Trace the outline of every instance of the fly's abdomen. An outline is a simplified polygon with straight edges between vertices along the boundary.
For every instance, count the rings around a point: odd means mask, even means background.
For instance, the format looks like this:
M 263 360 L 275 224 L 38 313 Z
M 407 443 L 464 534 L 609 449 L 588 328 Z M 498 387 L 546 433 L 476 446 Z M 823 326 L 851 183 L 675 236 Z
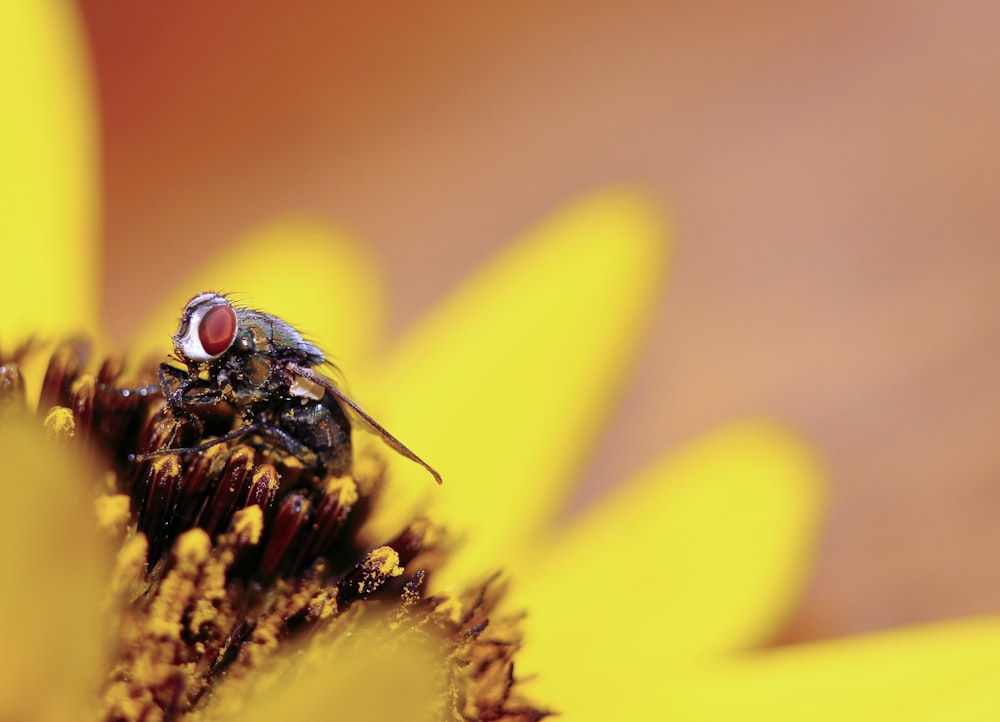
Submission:
M 287 433 L 316 455 L 317 466 L 325 467 L 336 476 L 350 472 L 352 458 L 351 435 L 351 426 L 343 411 L 336 405 L 332 408 L 320 402 L 314 402 L 304 405 L 296 402 L 291 405 L 281 417 L 281 427 Z

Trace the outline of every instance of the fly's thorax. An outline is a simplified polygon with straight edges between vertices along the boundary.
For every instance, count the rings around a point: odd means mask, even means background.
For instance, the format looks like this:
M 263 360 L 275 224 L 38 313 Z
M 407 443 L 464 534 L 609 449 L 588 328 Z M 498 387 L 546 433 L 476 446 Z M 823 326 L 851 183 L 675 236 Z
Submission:
M 239 328 L 237 342 L 248 351 L 254 351 L 263 355 L 271 354 L 285 358 L 293 359 L 308 366 L 314 366 L 326 362 L 323 353 L 314 345 L 305 340 L 299 331 L 280 318 L 248 309 L 237 309 Z
M 259 388 L 265 385 L 272 376 L 273 363 L 265 357 L 258 355 L 253 355 L 246 358 L 245 367 L 245 374 L 252 387 Z

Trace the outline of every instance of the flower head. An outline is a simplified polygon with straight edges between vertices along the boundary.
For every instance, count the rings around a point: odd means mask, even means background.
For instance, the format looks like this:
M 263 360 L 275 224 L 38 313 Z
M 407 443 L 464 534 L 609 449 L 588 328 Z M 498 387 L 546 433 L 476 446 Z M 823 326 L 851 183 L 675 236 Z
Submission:
M 106 469 L 104 488 L 86 488 L 86 466 L 67 476 L 97 512 L 97 525 L 117 548 L 103 626 L 110 656 L 98 678 L 101 697 L 97 716 L 110 720 L 174 719 L 239 714 L 248 689 L 292 664 L 289 648 L 305 658 L 293 666 L 315 667 L 337 654 L 355 656 L 420 644 L 428 689 L 436 690 L 422 707 L 432 718 L 537 720 L 547 714 L 524 699 L 514 674 L 514 656 L 521 643 L 517 616 L 496 614 L 504 583 L 493 574 L 457 594 L 428 594 L 429 581 L 447 551 L 443 530 L 427 519 L 414 519 L 393 536 L 381 539 L 365 529 L 384 485 L 384 462 L 371 450 L 344 466 L 339 461 L 318 467 L 302 464 L 310 449 L 291 436 L 298 426 L 255 429 L 233 446 L 214 430 L 246 430 L 248 407 L 203 401 L 204 392 L 221 368 L 208 369 L 205 380 L 191 375 L 194 406 L 172 389 L 122 383 L 122 363 L 108 359 L 90 376 L 83 343 L 71 342 L 53 352 L 42 388 L 38 416 L 55 442 L 76 444 L 96 454 Z M 17 363 L 23 352 L 2 366 L 10 382 L 0 402 L 18 426 L 30 425 Z M 315 410 L 277 388 L 261 387 L 255 393 L 271 395 L 253 405 L 257 426 L 276 403 L 282 414 L 309 408 L 311 424 L 321 423 Z M 190 409 L 207 407 L 211 416 L 194 416 Z M 247 360 L 264 363 L 258 351 Z M 337 442 L 350 453 L 350 439 Z
M 1000 623 L 982 619 L 849 640 L 761 651 L 801 587 L 821 505 L 821 468 L 794 434 L 761 420 L 735 423 L 675 451 L 617 494 L 561 528 L 552 521 L 623 379 L 659 285 L 665 231 L 658 208 L 632 192 L 614 190 L 579 201 L 524 238 L 449 300 L 381 363 L 368 359 L 379 301 L 372 301 L 371 263 L 337 235 L 302 222 L 277 223 L 219 263 L 209 260 L 159 319 L 146 324 L 136 348 L 163 347 L 183 298 L 206 287 L 239 287 L 342 352 L 355 389 L 385 423 L 438 465 L 449 481 L 439 490 L 404 465 L 358 450 L 349 477 L 297 478 L 293 462 L 252 439 L 186 460 L 166 456 L 131 466 L 127 455 L 173 427 L 155 399 L 117 395 L 130 376 L 115 362 L 89 367 L 74 344 L 57 350 L 47 376 L 28 367 L 37 354 L 15 352 L 9 338 L 69 330 L 93 308 L 91 120 L 79 81 L 79 40 L 66 4 L 53 2 L 11 4 L 0 19 L 3 91 L 18 114 L 3 139 L 4 197 L 32 199 L 0 210 L 4 232 L 23 239 L 25 272 L 5 283 L 1 388 L 15 408 L 35 398 L 32 381 L 44 387 L 41 406 L 54 448 L 38 437 L 39 422 L 7 409 L 0 427 L 4 503 L 0 505 L 0 622 L 0 718 L 64 720 L 104 709 L 109 716 L 259 720 L 328 712 L 354 717 L 537 715 L 538 703 L 582 719 L 994 719 L 1000 705 L 994 682 L 1000 657 Z M 259 260 L 277 237 L 299 249 L 287 266 L 336 269 L 336 284 L 305 284 L 295 272 L 258 276 Z M 104 453 L 100 463 L 73 454 L 82 441 Z M 303 645 L 290 658 L 274 651 L 298 637 Z M 522 636 L 524 641 L 512 679 L 508 656 Z M 494 575 L 499 567 L 510 584 L 504 602 Z M 46 275 L 52 257 L 68 266 Z

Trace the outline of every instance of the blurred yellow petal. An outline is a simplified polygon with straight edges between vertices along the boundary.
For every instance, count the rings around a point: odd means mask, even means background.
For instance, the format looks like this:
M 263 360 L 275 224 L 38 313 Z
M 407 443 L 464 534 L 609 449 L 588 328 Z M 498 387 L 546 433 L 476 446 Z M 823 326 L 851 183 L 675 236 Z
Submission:
M 664 265 L 663 222 L 655 208 L 629 191 L 610 191 L 579 202 L 529 234 L 459 292 L 408 338 L 384 369 L 361 369 L 384 326 L 384 304 L 374 264 L 346 235 L 300 219 L 279 221 L 201 267 L 156 313 L 133 350 L 164 355 L 184 301 L 204 289 L 232 292 L 237 300 L 285 318 L 321 345 L 369 395 L 358 394 L 389 427 L 442 471 L 449 483 L 438 491 L 415 465 L 394 462 L 400 479 L 387 495 L 394 507 L 379 523 L 383 535 L 408 522 L 413 508 L 424 505 L 465 541 L 458 560 L 436 582 L 478 578 L 500 566 L 512 573 L 515 606 L 528 609 L 527 646 L 517 670 L 539 672 L 535 693 L 575 719 L 793 720 L 812 719 L 992 720 L 999 717 L 1000 619 L 985 619 L 757 653 L 741 652 L 768 639 L 800 589 L 821 505 L 820 472 L 810 454 L 787 432 L 759 422 L 731 427 L 679 452 L 559 534 L 541 535 L 596 441 L 640 341 Z M 388 635 L 367 640 L 352 630 L 292 656 L 298 661 L 320 651 L 325 662 L 279 678 L 252 664 L 242 669 L 253 692 L 245 710 L 226 717 L 225 690 L 253 654 L 263 655 L 299 625 L 346 617 L 350 594 L 371 595 L 404 568 L 370 572 L 363 559 L 339 582 L 306 574 L 274 595 L 288 605 L 266 610 L 268 624 L 234 623 L 252 606 L 226 573 L 239 545 L 259 543 L 264 515 L 256 505 L 210 555 L 210 536 L 202 531 L 204 556 L 186 572 L 131 598 L 125 614 L 140 626 L 149 592 L 171 612 L 167 639 L 154 620 L 137 637 L 150 657 L 123 646 L 112 670 L 103 658 L 101 632 L 115 621 L 98 617 L 108 578 L 93 532 L 93 491 L 85 465 L 40 439 L 32 421 L 0 417 L 0 455 L 8 478 L 0 511 L 0 719 L 63 720 L 87 715 L 100 683 L 143 681 L 146 696 L 109 699 L 151 716 L 188 714 L 182 705 L 204 703 L 204 718 L 246 721 L 334 716 L 352 719 L 442 719 L 462 695 L 504 707 L 517 625 L 496 615 L 476 590 L 440 603 L 441 624 L 455 632 L 448 662 L 477 674 L 492 664 L 489 685 L 443 688 L 438 646 L 421 644 L 415 586 L 406 588 Z M 72 2 L 37 0 L 0 6 L 0 229 L 8 272 L 0 297 L 6 310 L 0 342 L 28 334 L 57 335 L 94 325 L 97 296 L 95 128 L 84 49 Z M 89 381 L 76 378 L 79 404 L 53 413 L 67 430 L 103 402 L 113 414 L 125 407 L 85 395 Z M 101 497 L 103 525 L 124 527 L 129 498 L 120 493 Z M 141 587 L 144 541 L 132 536 L 122 577 Z M 128 667 L 165 651 L 165 677 L 132 675 Z M 169 494 L 156 487 L 145 503 L 177 511 Z M 405 624 L 416 630 L 407 640 L 394 637 Z M 329 514 L 342 497 L 330 491 Z
M 251 697 L 234 714 L 214 713 L 209 718 L 221 722 L 271 722 L 275 720 L 308 720 L 323 718 L 378 722 L 394 720 L 441 720 L 444 695 L 442 669 L 444 663 L 439 654 L 440 644 L 421 644 L 416 635 L 400 636 L 391 643 L 371 630 L 353 633 L 348 646 L 342 638 L 320 650 L 308 648 L 301 654 L 300 665 L 306 667 L 274 678 L 264 672 L 257 674 L 250 688 Z M 312 657 L 318 652 L 326 660 L 317 664 Z
M 803 445 L 793 435 L 765 422 L 745 422 L 721 430 L 687 446 L 652 469 L 615 497 L 599 503 L 589 514 L 544 547 L 549 550 L 534 559 L 535 565 L 514 575 L 514 603 L 529 610 L 521 670 L 544 672 L 536 685 L 541 698 L 557 701 L 568 714 L 587 709 L 622 678 L 656 678 L 696 659 L 752 645 L 768 638 L 795 600 L 808 567 L 821 504 L 820 470 Z
M 921 627 L 769 651 L 731 660 L 724 660 L 678 673 L 668 684 L 642 685 L 643 679 L 627 680 L 621 690 L 625 697 L 642 689 L 643 703 L 625 708 L 637 719 L 645 709 L 656 714 L 649 719 L 756 721 L 781 721 L 905 720 L 911 722 L 947 720 L 995 720 L 1000 718 L 1000 685 L 996 684 L 1000 664 L 1000 618 L 983 618 Z M 589 711 L 579 719 L 603 719 Z
M 102 672 L 101 607 L 105 570 L 99 544 L 95 538 L 93 487 L 79 462 L 46 442 L 35 419 L 0 415 L 0 457 L 3 461 L 3 502 L 0 506 L 0 661 L 0 720 L 65 720 L 78 718 L 80 710 L 89 708 Z
M 32 334 L 53 336 L 84 329 L 95 330 L 99 262 L 95 241 L 98 188 L 94 110 L 90 96 L 89 65 L 74 3 L 57 0 L 0 3 L 0 236 L 3 240 L 3 281 L 0 285 L 0 308 L 5 309 L 0 326 L 0 339 L 7 343 Z
M 550 518 L 595 444 L 610 407 L 621 391 L 658 291 L 664 264 L 664 223 L 659 210 L 639 195 L 614 189 L 578 201 L 527 234 L 449 298 L 391 354 L 389 364 L 372 377 L 364 397 L 393 431 L 444 475 L 445 485 L 436 489 L 414 464 L 395 464 L 398 479 L 392 488 L 394 517 L 383 517 L 384 530 L 403 524 L 416 500 L 431 494 L 434 513 L 460 534 L 473 531 L 451 570 L 453 579 L 505 564 L 504 545 Z
M 170 338 L 176 329 L 182 308 L 189 299 L 198 293 L 209 290 L 231 293 L 235 301 L 284 318 L 322 348 L 330 360 L 351 375 L 350 370 L 369 354 L 384 332 L 386 314 L 381 273 L 373 260 L 356 241 L 346 233 L 312 220 L 288 217 L 266 225 L 221 253 L 191 264 L 193 274 L 181 280 L 175 289 L 140 327 L 141 331 L 132 347 L 140 355 L 163 356 L 172 348 Z

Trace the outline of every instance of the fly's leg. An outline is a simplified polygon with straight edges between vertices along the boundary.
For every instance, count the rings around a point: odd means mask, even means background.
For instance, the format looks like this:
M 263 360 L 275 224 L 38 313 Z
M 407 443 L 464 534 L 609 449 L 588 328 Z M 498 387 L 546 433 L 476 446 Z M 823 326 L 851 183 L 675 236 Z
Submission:
M 318 464 L 319 458 L 316 452 L 284 430 L 277 426 L 269 425 L 262 425 L 259 430 L 262 435 L 268 437 L 278 446 L 289 454 L 297 458 L 308 466 L 314 466 Z
M 227 442 L 250 433 L 264 431 L 256 424 L 249 424 L 191 447 L 169 448 L 163 448 L 150 452 L 139 454 L 129 454 L 129 461 L 145 461 L 157 457 L 175 454 L 185 456 L 205 451 L 218 444 Z
M 158 369 L 158 383 L 150 383 L 143 386 L 124 388 L 115 387 L 99 381 L 98 386 L 102 391 L 122 397 L 146 397 L 162 392 L 169 402 L 177 396 L 184 393 L 197 382 L 205 384 L 183 371 L 163 362 Z M 172 381 L 177 382 L 176 387 L 172 387 L 167 380 L 168 375 Z
M 175 454 L 185 456 L 202 452 L 222 443 L 256 432 L 269 439 L 286 452 L 302 461 L 305 465 L 312 466 L 317 464 L 319 459 L 315 452 L 283 430 L 275 426 L 252 423 L 194 446 L 175 448 L 163 448 L 145 453 L 128 455 L 129 461 L 142 462 L 153 458 Z
M 168 394 L 168 388 L 165 384 L 162 369 L 159 373 L 159 383 L 149 383 L 142 386 L 123 388 L 112 386 L 100 380 L 98 375 L 97 386 L 100 391 L 105 393 L 124 398 L 144 398 L 155 395 L 159 393 Z
M 159 365 L 159 374 L 160 384 L 164 391 L 168 405 L 177 416 L 189 420 L 194 418 L 188 407 L 210 406 L 218 402 L 222 397 L 221 391 L 211 386 L 208 382 L 166 363 Z M 172 385 L 171 382 L 180 382 Z M 190 393 L 195 390 L 199 393 Z
M 136 397 L 143 398 L 154 395 L 162 391 L 161 385 L 157 383 L 148 384 L 140 387 L 124 388 L 120 388 L 114 387 L 102 382 L 98 382 L 97 386 L 101 391 L 125 398 Z

